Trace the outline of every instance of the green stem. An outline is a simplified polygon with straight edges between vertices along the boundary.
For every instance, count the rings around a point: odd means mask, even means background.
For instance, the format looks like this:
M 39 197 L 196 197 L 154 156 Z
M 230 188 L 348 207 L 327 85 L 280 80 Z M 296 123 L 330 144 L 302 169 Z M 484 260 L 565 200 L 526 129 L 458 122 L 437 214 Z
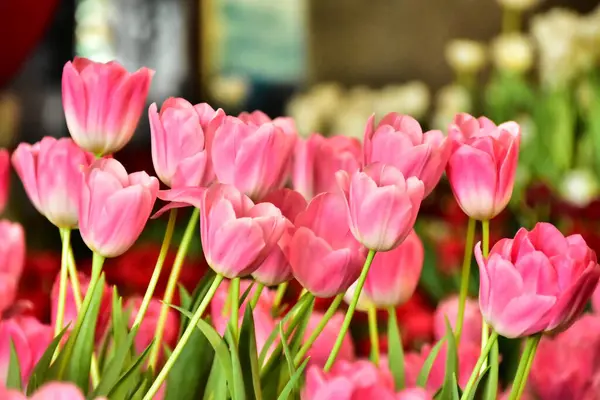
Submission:
M 339 307 L 344 297 L 343 293 L 336 296 L 330 306 L 325 313 L 317 326 L 313 331 L 309 337 L 304 343 L 296 355 L 294 362 L 296 366 L 299 366 L 307 352 L 308 352 L 315 341 L 322 332 L 329 321 L 333 316 Z
M 190 338 L 199 321 L 202 317 L 202 315 L 208 306 L 223 279 L 223 275 L 217 275 L 210 286 L 206 295 L 203 299 L 198 308 L 192 317 L 175 348 L 146 394 L 143 398 L 143 400 L 152 400 L 169 374 L 176 361 L 181 354 L 186 344 Z M 158 345 L 154 342 L 154 346 Z
M 521 357 L 515 377 L 510 395 L 509 400 L 519 400 L 524 390 L 537 348 L 538 345 L 541 338 L 541 334 L 537 334 L 532 336 L 527 337 L 525 347 Z
M 234 278 L 231 282 L 230 286 L 231 306 L 231 313 L 230 322 L 232 334 L 235 342 L 237 342 L 239 337 L 239 316 L 240 284 L 240 278 Z
M 149 357 L 149 367 L 155 369 L 158 362 L 159 353 L 162 348 L 162 340 L 169 309 L 173 299 L 182 267 L 199 220 L 199 209 L 194 209 L 185 231 L 179 248 L 176 255 L 165 291 L 162 302 L 161 310 L 159 316 L 156 327 L 154 344 Z
M 482 223 L 482 247 L 483 257 L 487 259 L 489 252 L 489 220 L 483 220 Z M 489 327 L 484 319 L 482 325 L 481 347 L 482 349 L 487 346 L 489 331 Z M 487 358 L 483 360 L 480 373 L 487 367 Z
M 264 290 L 265 285 L 261 283 L 258 283 L 254 294 L 250 304 L 253 309 L 255 308 L 258 303 L 259 300 L 263 290 Z
M 104 257 L 94 252 L 93 255 L 92 267 L 92 271 L 90 283 L 90 287 L 92 287 L 92 282 L 96 282 L 100 277 L 100 276 L 105 259 Z M 88 290 L 87 294 L 86 292 L 86 297 L 92 295 L 91 291 Z
M 494 330 L 489 338 L 489 340 L 486 345 L 482 350 L 475 366 L 463 393 L 461 399 L 467 399 L 471 398 L 470 393 L 474 390 L 474 386 L 482 366 L 487 358 L 487 356 L 491 349 L 493 345 L 498 339 L 498 335 Z
M 140 325 L 146 313 L 155 291 L 171 242 L 175 227 L 177 213 L 177 209 L 171 209 L 168 222 L 158 258 L 155 265 L 152 276 L 149 283 L 140 307 L 136 316 L 133 326 Z
M 502 34 L 506 34 L 517 33 L 521 30 L 521 24 L 522 16 L 521 11 L 505 7 L 503 8 L 502 23 Z
M 61 228 L 62 247 L 60 275 L 59 280 L 59 292 L 57 310 L 56 321 L 55 319 L 54 335 L 57 336 L 63 328 L 66 298 L 67 292 L 68 270 L 68 257 L 70 245 L 70 236 L 71 230 Z
M 368 323 L 370 340 L 371 348 L 371 359 L 375 366 L 379 367 L 380 354 L 379 341 L 379 337 L 377 321 L 377 310 L 375 306 L 371 305 L 368 308 Z
M 474 241 L 474 237 L 476 225 L 476 219 L 470 218 L 468 222 L 465 245 L 464 255 L 462 269 L 460 289 L 458 314 L 456 324 L 456 341 L 458 346 L 460 342 L 464 319 L 464 314 L 466 301 L 468 294 L 469 285 Z
M 375 250 L 369 250 L 366 260 L 357 283 L 353 297 L 348 309 L 340 331 L 337 337 L 336 341 L 324 368 L 324 372 L 328 372 L 333 365 L 342 345 L 343 341 L 348 330 L 362 290 L 376 252 Z
M 289 285 L 289 281 L 283 283 L 278 286 L 273 304 L 273 310 L 277 310 L 281 303 Z

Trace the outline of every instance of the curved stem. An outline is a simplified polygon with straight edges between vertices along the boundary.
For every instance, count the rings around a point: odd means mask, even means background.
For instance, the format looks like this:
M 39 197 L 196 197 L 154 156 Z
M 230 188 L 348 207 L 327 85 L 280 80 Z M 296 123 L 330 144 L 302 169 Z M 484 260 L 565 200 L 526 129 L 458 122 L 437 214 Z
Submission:
M 463 393 L 461 397 L 462 400 L 471 398 L 470 393 L 474 390 L 474 386 L 481 369 L 481 367 L 486 360 L 487 356 L 491 349 L 493 344 L 497 341 L 498 335 L 494 330 L 489 338 L 489 340 L 485 347 L 482 350 L 475 366 Z
M 296 355 L 294 362 L 297 367 L 302 361 L 304 357 L 311 347 L 315 341 L 322 332 L 329 321 L 333 316 L 339 307 L 344 297 L 343 293 L 336 296 L 318 324 L 309 337 L 304 343 Z
M 259 300 L 263 290 L 264 290 L 265 285 L 261 283 L 258 283 L 253 296 L 250 303 L 251 307 L 254 309 L 258 303 Z
M 465 245 L 464 255 L 462 269 L 460 289 L 459 300 L 459 305 L 456 326 L 456 338 L 457 346 L 460 342 L 464 318 L 464 314 L 466 301 L 468 293 L 473 250 L 476 221 L 471 217 L 468 222 Z
M 240 286 L 240 277 L 232 279 L 229 289 L 230 289 L 231 303 L 231 313 L 230 322 L 232 334 L 235 342 L 237 343 L 239 336 L 239 314 Z
M 355 289 L 354 295 L 346 313 L 342 326 L 330 355 L 324 367 L 324 372 L 328 372 L 332 366 L 339 352 L 353 316 L 369 270 L 376 252 L 376 251 L 370 249 L 363 267 Z
M 371 348 L 371 358 L 376 367 L 379 367 L 380 352 L 379 343 L 379 337 L 377 321 L 377 309 L 371 304 L 368 308 L 368 320 L 369 332 Z
M 528 377 L 539 342 L 541 338 L 541 334 L 537 334 L 532 336 L 527 337 L 525 347 L 522 354 L 510 394 L 509 400 L 519 400 L 525 388 Z
M 482 223 L 482 249 L 483 257 L 487 259 L 489 252 L 489 221 L 485 220 Z M 483 320 L 482 325 L 481 347 L 482 349 L 486 347 L 488 340 L 489 331 L 489 327 L 485 320 Z M 487 357 L 483 362 L 480 372 L 482 372 L 487 366 Z
M 277 310 L 277 309 L 280 305 L 287 290 L 289 283 L 289 281 L 283 283 L 278 286 L 273 304 L 273 310 Z
M 201 318 L 203 313 L 206 309 L 223 279 L 223 275 L 217 275 L 213 281 L 206 295 L 191 319 L 170 357 L 166 361 L 164 366 L 156 378 L 149 390 L 143 398 L 143 400 L 152 400 L 165 380 L 189 339 Z
M 149 358 L 149 366 L 155 369 L 160 351 L 162 348 L 162 339 L 170 305 L 173 299 L 183 263 L 185 259 L 199 219 L 199 209 L 194 209 L 185 231 L 172 268 L 162 302 L 161 309 L 157 323 L 155 334 L 155 340 Z
M 67 229 L 61 228 L 62 249 L 61 258 L 61 263 L 59 283 L 59 294 L 58 299 L 57 312 L 54 329 L 54 336 L 57 336 L 63 328 L 66 299 L 67 292 L 68 270 L 69 257 L 70 239 L 71 229 Z
M 159 255 L 155 265 L 154 270 L 140 307 L 136 316 L 133 326 L 140 325 L 146 313 L 155 291 L 157 283 L 158 283 L 160 276 L 171 242 L 175 226 L 177 213 L 177 209 L 172 209 L 170 212 L 169 218 L 167 226 Z

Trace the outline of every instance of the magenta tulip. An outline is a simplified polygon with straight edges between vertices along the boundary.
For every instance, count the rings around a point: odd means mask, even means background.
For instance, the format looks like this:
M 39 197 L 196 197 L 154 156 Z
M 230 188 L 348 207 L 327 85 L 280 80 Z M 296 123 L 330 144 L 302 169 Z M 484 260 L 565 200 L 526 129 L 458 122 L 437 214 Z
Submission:
M 351 231 L 357 240 L 370 250 L 383 251 L 389 251 L 401 244 L 411 231 L 416 220 L 424 192 L 423 182 L 415 177 L 405 179 L 402 173 L 392 166 L 379 163 L 368 165 L 363 171 L 357 172 L 350 177 L 346 172 L 340 170 L 337 174 L 338 182 L 344 194 L 349 223 Z
M 383 308 L 402 305 L 413 295 L 420 277 L 424 259 L 424 249 L 421 241 L 415 232 L 411 231 L 402 244 L 390 251 L 379 254 L 374 258 L 363 289 L 369 301 L 378 307 Z
M 81 192 L 81 199 L 79 217 L 79 226 L 82 238 L 89 248 L 103 257 L 115 257 L 121 255 L 133 245 L 142 232 L 153 208 L 159 186 L 158 179 L 149 176 L 144 172 L 137 172 L 128 175 L 124 167 L 117 161 L 113 159 L 100 159 L 93 163 L 89 168 L 84 171 L 84 182 Z
M 299 214 L 294 223 L 296 229 L 290 243 L 289 254 L 289 261 L 295 277 L 303 287 L 316 296 L 327 298 L 345 292 L 350 286 L 358 278 L 365 259 L 365 253 L 363 249 L 353 236 L 348 225 L 344 199 L 342 195 L 337 193 L 323 193 L 318 195 L 308 204 L 307 209 Z
M 430 194 L 439 181 L 444 171 L 450 155 L 451 143 L 441 131 L 435 130 L 423 133 L 419 122 L 410 116 L 396 113 L 389 113 L 375 127 L 373 115 L 368 121 L 364 136 L 364 164 L 366 165 L 376 162 L 393 165 L 407 178 L 415 176 L 424 183 L 424 197 Z
M 360 169 L 361 143 L 357 139 L 344 136 L 334 136 L 326 138 L 319 134 L 313 134 L 307 139 L 301 139 L 297 141 L 294 153 L 292 179 L 294 189 L 301 193 L 308 201 L 320 193 L 338 190 L 335 175 L 338 170 L 343 170 L 351 174 Z
M 212 145 L 211 154 L 214 170 L 219 182 L 233 185 L 253 199 L 260 200 L 268 193 L 283 186 L 287 178 L 291 164 L 291 158 L 296 139 L 295 133 L 288 133 L 273 123 L 266 123 L 262 125 L 247 124 L 235 117 L 226 117 L 221 126 L 217 129 Z
M 434 339 L 441 340 L 446 334 L 446 318 L 454 330 L 458 314 L 459 302 L 458 296 L 451 296 L 441 301 L 438 305 L 434 315 Z M 482 317 L 477 300 L 467 298 L 465 303 L 463 327 L 461 337 L 462 340 L 479 344 L 481 340 Z
M 480 283 L 479 302 L 483 318 L 501 335 L 511 338 L 527 336 L 540 332 L 559 331 L 568 328 L 581 313 L 595 290 L 600 274 L 600 269 L 595 254 L 580 235 L 572 235 L 565 238 L 555 227 L 547 223 L 538 223 L 531 232 L 521 228 L 513 239 L 503 239 L 494 245 L 487 260 L 482 255 L 480 243 L 475 247 L 475 253 L 480 272 Z
M 277 243 L 286 229 L 286 220 L 279 209 L 270 203 L 263 203 L 255 205 L 247 196 L 231 185 L 215 184 L 202 193 L 199 200 L 201 237 L 205 257 L 209 266 L 216 272 L 230 279 L 249 275 L 261 265 Z
M 462 210 L 470 217 L 479 220 L 489 220 L 499 214 L 507 205 L 512 195 L 518 159 L 521 132 L 519 125 L 514 122 L 507 122 L 498 126 L 485 118 L 475 119 L 467 114 L 459 114 L 449 129 L 449 136 L 453 141 L 453 147 L 447 168 L 447 173 L 454 196 Z
M 10 158 L 8 150 L 0 148 L 0 214 L 2 214 L 7 204 L 9 195 L 10 181 Z
M 29 198 L 38 211 L 55 225 L 62 228 L 76 228 L 78 224 L 80 203 L 80 195 L 82 183 L 81 174 L 82 169 L 87 167 L 94 161 L 94 155 L 83 150 L 68 138 L 57 139 L 50 137 L 45 137 L 39 142 L 33 145 L 21 143 L 12 155 L 12 161 L 15 169 L 21 180 Z
M 62 80 L 62 97 L 66 120 L 69 131 L 74 140 L 80 147 L 97 155 L 111 154 L 123 148 L 130 140 L 133 135 L 144 108 L 154 71 L 144 67 L 134 73 L 130 73 L 117 62 L 99 63 L 83 58 L 76 57 L 72 62 L 68 62 L 64 65 Z

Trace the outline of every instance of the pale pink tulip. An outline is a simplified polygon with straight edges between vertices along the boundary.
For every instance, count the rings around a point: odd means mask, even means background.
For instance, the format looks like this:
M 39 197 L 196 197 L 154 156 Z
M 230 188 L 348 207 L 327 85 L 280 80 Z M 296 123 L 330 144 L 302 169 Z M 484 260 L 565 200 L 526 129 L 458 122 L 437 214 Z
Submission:
M 80 147 L 97 155 L 111 154 L 121 149 L 129 142 L 133 135 L 144 108 L 154 72 L 144 67 L 134 73 L 130 73 L 117 62 L 99 63 L 83 58 L 76 57 L 73 61 L 65 64 L 62 77 L 62 99 L 67 125 L 70 133 L 74 140 Z
M 340 312 L 334 314 L 332 318 L 328 321 L 323 330 L 311 346 L 307 354 L 310 359 L 310 365 L 316 365 L 320 367 L 324 366 L 332 350 L 338 335 L 341 330 L 344 318 L 344 314 Z M 350 335 L 347 331 L 336 360 L 352 361 L 355 357 L 355 353 L 353 343 Z M 324 314 L 319 312 L 313 312 L 310 316 L 303 340 L 307 340 L 314 331 L 323 318 Z
M 53 327 L 43 324 L 31 317 L 19 317 L 0 321 L 0 382 L 5 382 L 7 377 L 10 360 L 10 356 L 11 340 L 14 345 L 18 357 L 23 383 L 27 382 L 34 367 L 41 357 L 49 345 L 53 338 Z
M 441 301 L 438 305 L 434 315 L 434 338 L 438 340 L 442 339 L 446 334 L 446 318 L 454 331 L 458 314 L 459 302 L 458 296 L 451 296 Z M 463 340 L 479 344 L 481 340 L 482 317 L 477 300 L 467 298 L 465 303 L 464 316 L 461 338 Z
M 149 176 L 144 172 L 137 172 L 128 175 L 124 167 L 117 161 L 113 159 L 101 159 L 94 162 L 84 173 L 84 182 L 81 192 L 81 200 L 79 218 L 79 228 L 84 241 L 90 249 L 104 257 L 115 257 L 121 255 L 133 245 L 142 232 L 153 208 L 159 186 L 158 179 Z
M 433 400 L 433 398 L 425 389 L 418 387 L 413 388 L 405 389 L 397 394 L 396 400 Z
M 0 385 L 0 399 L 5 400 L 84 400 L 85 397 L 79 388 L 74 384 L 66 382 L 60 382 L 56 381 L 54 382 L 50 382 L 45 384 L 35 392 L 32 396 L 28 397 L 15 390 L 7 390 Z M 95 397 L 95 400 L 106 400 L 106 397 Z
M 212 145 L 211 154 L 214 170 L 219 182 L 233 185 L 253 199 L 260 200 L 267 194 L 273 190 L 283 186 L 287 178 L 291 164 L 292 154 L 296 139 L 296 135 L 285 131 L 273 123 L 266 123 L 259 126 L 252 124 L 247 124 L 235 117 L 226 117 L 221 126 L 217 129 Z
M 299 214 L 294 223 L 296 229 L 290 243 L 289 256 L 289 261 L 295 277 L 303 287 L 316 296 L 327 298 L 345 292 L 350 286 L 358 278 L 365 259 L 365 253 L 363 249 L 353 236 L 348 225 L 344 197 L 338 193 L 323 193 L 316 196 L 309 204 L 306 210 Z
M 483 317 L 499 334 L 510 338 L 527 336 L 540 332 L 546 332 L 567 329 L 582 312 L 596 287 L 600 274 L 600 269 L 595 254 L 580 235 L 572 235 L 565 238 L 553 225 L 539 222 L 531 232 L 521 228 L 513 239 L 503 239 L 494 245 L 487 260 L 482 255 L 480 242 L 475 249 L 475 253 L 480 272 L 479 303 Z
M 80 205 L 80 195 L 82 183 L 81 171 L 92 163 L 94 159 L 93 155 L 83 150 L 69 138 L 56 139 L 52 137 L 45 137 L 39 142 L 33 145 L 21 143 L 12 155 L 12 161 L 15 169 L 21 180 L 29 198 L 37 210 L 55 225 L 62 228 L 76 228 L 78 224 L 78 217 Z
M 306 209 L 307 203 L 300 193 L 289 189 L 281 189 L 271 193 L 264 198 L 263 202 L 270 203 L 279 208 L 286 220 L 286 229 L 277 243 L 261 265 L 251 274 L 257 281 L 267 286 L 274 286 L 290 280 L 294 277 L 288 259 L 289 245 L 294 233 L 294 227 L 292 222 L 300 212 Z
M 356 139 L 341 135 L 326 138 L 319 134 L 313 134 L 307 139 L 299 139 L 296 144 L 294 153 L 292 179 L 294 189 L 301 193 L 308 201 L 320 193 L 338 190 L 335 175 L 338 170 L 343 170 L 351 174 L 360 169 L 361 143 Z
M 293 136 L 297 136 L 297 131 L 295 123 L 292 117 L 279 117 L 272 120 L 270 117 L 260 110 L 256 110 L 250 113 L 245 112 L 239 113 L 238 119 L 249 125 L 260 126 L 267 123 L 272 123 L 280 128 L 285 132 Z
M 20 278 L 23 271 L 25 260 L 25 234 L 21 225 L 17 223 L 13 223 L 7 220 L 0 220 L 0 313 L 10 308 L 13 304 L 16 298 Z
M 375 306 L 383 308 L 402 305 L 413 295 L 420 277 L 424 259 L 424 250 L 422 242 L 413 229 L 403 242 L 393 250 L 379 254 L 374 258 L 365 282 L 364 290 L 366 295 Z
M 208 265 L 216 272 L 230 279 L 249 275 L 259 267 L 277 244 L 286 228 L 286 220 L 279 209 L 270 203 L 263 203 L 255 205 L 247 196 L 231 185 L 215 184 L 203 192 L 199 200 L 201 238 L 203 249 Z
M 143 352 L 153 341 L 155 337 L 156 327 L 162 307 L 160 300 L 152 299 L 149 304 L 147 311 L 140 325 L 135 338 L 135 348 L 138 353 Z M 175 310 L 169 309 L 164 327 L 163 343 L 172 349 L 175 347 L 179 332 L 179 321 L 178 314 Z M 127 299 L 124 306 L 125 309 L 129 310 L 129 328 L 132 329 L 143 299 L 136 296 Z
M 377 162 L 393 165 L 407 178 L 415 176 L 424 183 L 424 197 L 430 194 L 439 181 L 444 171 L 450 155 L 451 143 L 440 130 L 434 130 L 423 133 L 419 122 L 410 116 L 396 113 L 388 113 L 375 127 L 373 115 L 368 120 L 364 136 L 363 160 L 365 165 Z
M 546 336 L 542 338 L 535 356 L 528 382 L 529 390 L 540 400 L 593 400 L 597 399 L 600 387 L 600 366 L 597 362 L 600 358 L 600 317 L 593 315 L 584 315 L 568 329 L 554 337 Z
M 215 178 L 212 169 L 207 145 L 209 141 L 207 133 L 215 130 L 208 128 L 210 124 L 220 122 L 210 120 L 203 125 L 195 107 L 183 98 L 169 98 L 163 104 L 159 113 L 155 102 L 149 107 L 149 115 L 151 132 L 152 156 L 154 167 L 160 180 L 168 186 L 173 188 L 193 186 L 208 186 Z M 201 117 L 205 118 L 209 115 L 208 105 L 199 105 L 198 109 L 203 113 Z M 213 120 L 218 114 L 213 111 Z
M 458 114 L 449 130 L 449 136 L 453 142 L 453 147 L 447 168 L 447 174 L 454 196 L 462 210 L 469 216 L 478 220 L 489 220 L 499 214 L 507 205 L 512 195 L 518 159 L 521 131 L 519 125 L 514 122 L 506 122 L 496 127 L 491 121 L 485 118 L 475 119 L 467 114 Z
M 0 148 L 0 214 L 2 214 L 7 204 L 9 195 L 10 181 L 10 158 L 8 150 Z
M 346 204 L 348 223 L 353 234 L 358 241 L 370 250 L 383 251 L 389 251 L 400 245 L 412 230 L 423 198 L 424 188 L 423 183 L 415 177 L 405 179 L 401 172 L 392 166 L 379 163 L 368 165 L 363 171 L 354 173 L 351 178 L 345 171 L 339 171 L 336 175 L 339 185 L 343 191 Z

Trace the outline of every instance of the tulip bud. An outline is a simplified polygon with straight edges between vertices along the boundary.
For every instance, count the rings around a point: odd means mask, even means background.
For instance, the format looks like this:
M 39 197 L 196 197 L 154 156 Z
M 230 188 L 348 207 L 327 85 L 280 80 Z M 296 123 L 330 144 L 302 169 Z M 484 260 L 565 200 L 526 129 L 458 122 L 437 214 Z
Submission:
M 534 61 L 533 45 L 527 36 L 519 34 L 511 34 L 509 35 L 502 35 L 495 39 L 492 45 L 492 55 L 494 63 L 497 69 L 501 71 L 522 74 L 530 70 L 533 65 Z
M 501 6 L 511 10 L 519 11 L 524 12 L 522 11 L 527 11 L 533 8 L 539 4 L 541 0 L 497 0 Z
M 143 352 L 153 341 L 155 337 L 156 327 L 162 307 L 161 301 L 153 298 L 149 303 L 147 311 L 139 327 L 135 340 L 135 348 L 138 353 Z M 173 310 L 169 310 L 164 324 L 164 335 L 163 339 L 165 344 L 170 348 L 174 348 L 179 334 L 179 322 L 177 313 Z M 132 329 L 143 300 L 141 297 L 130 297 L 125 303 L 124 308 L 129 310 L 129 328 Z
M 486 60 L 486 55 L 484 45 L 475 41 L 463 39 L 456 39 L 451 41 L 450 41 L 445 50 L 446 59 L 451 68 L 458 73 L 477 73 L 484 67 Z
M 446 319 L 454 331 L 458 315 L 459 301 L 458 296 L 452 296 L 443 300 L 439 303 L 434 316 L 434 336 L 435 340 L 441 340 L 446 334 Z M 474 299 L 467 299 L 465 303 L 464 316 L 461 339 L 479 345 L 481 338 L 482 316 L 479 310 L 478 302 Z
M 307 353 L 307 356 L 310 360 L 310 365 L 317 365 L 323 368 L 332 350 L 338 335 L 341 330 L 345 314 L 337 312 L 328 321 L 323 330 L 314 342 Z M 350 334 L 347 332 L 342 342 L 341 348 L 336 360 L 343 360 L 350 361 L 354 360 L 355 356 L 354 348 Z M 306 341 L 318 326 L 324 316 L 322 313 L 315 312 L 310 315 L 307 327 L 305 331 L 304 340 Z

